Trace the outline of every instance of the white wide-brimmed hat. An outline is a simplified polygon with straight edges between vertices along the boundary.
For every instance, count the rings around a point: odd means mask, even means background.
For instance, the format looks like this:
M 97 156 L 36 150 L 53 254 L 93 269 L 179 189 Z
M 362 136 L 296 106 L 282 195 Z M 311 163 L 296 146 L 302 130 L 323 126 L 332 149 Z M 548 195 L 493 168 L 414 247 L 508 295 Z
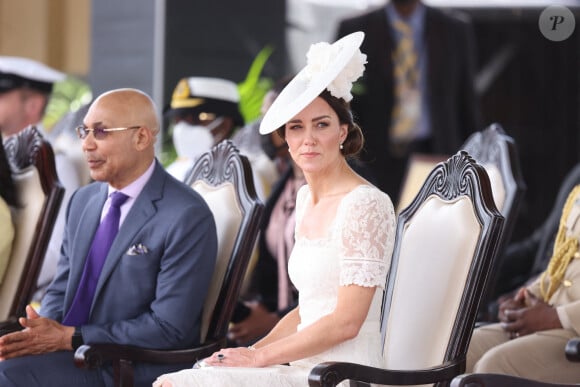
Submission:
M 312 44 L 307 54 L 307 64 L 289 83 L 281 92 L 267 111 L 261 122 L 259 130 L 261 134 L 268 134 L 278 129 L 302 110 L 326 89 L 335 97 L 344 99 L 348 103 L 352 98 L 351 92 L 352 84 L 363 74 L 366 61 L 366 55 L 361 53 L 359 48 L 364 38 L 364 32 L 357 31 L 344 37 L 331 44 L 324 42 Z
M 64 80 L 66 76 L 65 74 L 37 61 L 28 58 L 9 56 L 0 56 L 0 93 L 7 92 L 11 90 L 24 87 L 37 90 L 49 94 L 52 90 L 53 83 Z

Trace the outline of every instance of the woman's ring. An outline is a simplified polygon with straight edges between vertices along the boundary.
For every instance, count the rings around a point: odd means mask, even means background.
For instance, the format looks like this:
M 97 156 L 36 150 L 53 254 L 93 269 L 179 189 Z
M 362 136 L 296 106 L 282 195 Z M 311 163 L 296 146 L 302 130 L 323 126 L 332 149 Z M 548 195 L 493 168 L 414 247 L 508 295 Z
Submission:
M 217 356 L 218 361 L 221 363 L 225 357 L 222 353 L 218 353 Z

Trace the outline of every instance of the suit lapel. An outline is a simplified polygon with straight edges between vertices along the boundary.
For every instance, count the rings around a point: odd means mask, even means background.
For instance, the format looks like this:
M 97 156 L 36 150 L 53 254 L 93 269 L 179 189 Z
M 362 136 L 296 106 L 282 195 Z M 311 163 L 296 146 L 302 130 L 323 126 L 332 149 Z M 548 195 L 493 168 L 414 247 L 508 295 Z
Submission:
M 75 259 L 70 259 L 69 289 L 75 289 L 70 298 L 71 303 L 78 287 L 84 268 L 87 256 L 93 240 L 94 235 L 99 225 L 103 206 L 107 198 L 108 188 L 107 184 L 101 184 L 99 188 L 91 198 L 90 204 L 85 206 L 82 216 L 78 225 L 77 233 L 74 234 L 78 236 L 78 241 L 74 241 L 72 257 Z
M 99 294 L 106 283 L 111 274 L 117 267 L 132 243 L 142 243 L 146 245 L 147 241 L 134 240 L 137 234 L 152 217 L 156 214 L 157 210 L 154 203 L 162 197 L 162 190 L 165 180 L 165 173 L 160 165 L 156 162 L 155 169 L 152 176 L 146 184 L 128 213 L 114 241 L 108 254 L 100 276 L 98 281 L 93 304 L 98 300 Z M 131 257 L 131 259 L 139 259 L 139 257 Z

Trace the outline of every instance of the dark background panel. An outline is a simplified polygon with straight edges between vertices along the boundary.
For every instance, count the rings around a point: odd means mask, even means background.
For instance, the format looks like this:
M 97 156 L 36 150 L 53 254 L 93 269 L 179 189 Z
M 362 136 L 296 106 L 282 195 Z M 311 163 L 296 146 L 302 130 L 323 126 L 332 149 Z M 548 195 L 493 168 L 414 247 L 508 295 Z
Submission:
M 466 9 L 474 22 L 480 71 L 496 67 L 494 76 L 480 96 L 484 125 L 498 121 L 515 140 L 519 150 L 521 165 L 527 189 L 512 239 L 519 239 L 527 235 L 544 220 L 551 208 L 561 182 L 569 170 L 580 161 L 580 52 L 579 9 L 572 9 L 576 16 L 576 29 L 570 38 L 560 42 L 550 41 L 543 36 L 538 27 L 538 19 L 543 8 L 509 9 L 504 8 L 492 9 Z
M 252 62 L 261 49 L 268 45 L 274 46 L 274 51 L 264 69 L 264 75 L 273 78 L 281 77 L 287 70 L 287 62 L 285 42 L 285 2 L 257 0 L 237 1 L 232 0 L 220 1 L 180 1 L 166 1 L 165 70 L 164 94 L 168 102 L 174 87 L 180 78 L 187 76 L 215 76 L 229 79 L 237 83 L 243 81 Z

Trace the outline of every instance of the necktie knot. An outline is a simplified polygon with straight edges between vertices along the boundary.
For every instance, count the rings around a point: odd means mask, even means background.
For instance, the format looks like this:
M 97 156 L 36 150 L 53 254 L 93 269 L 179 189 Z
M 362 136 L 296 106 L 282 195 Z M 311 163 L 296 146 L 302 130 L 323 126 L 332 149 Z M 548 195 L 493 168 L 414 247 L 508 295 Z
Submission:
M 412 34 L 412 30 L 411 26 L 407 23 L 401 20 L 394 20 L 393 25 L 394 29 L 401 33 L 403 35 L 407 37 L 408 37 Z
M 130 197 L 125 194 L 119 191 L 116 191 L 111 194 L 111 207 L 113 207 L 119 209 L 123 204 L 123 203 Z

